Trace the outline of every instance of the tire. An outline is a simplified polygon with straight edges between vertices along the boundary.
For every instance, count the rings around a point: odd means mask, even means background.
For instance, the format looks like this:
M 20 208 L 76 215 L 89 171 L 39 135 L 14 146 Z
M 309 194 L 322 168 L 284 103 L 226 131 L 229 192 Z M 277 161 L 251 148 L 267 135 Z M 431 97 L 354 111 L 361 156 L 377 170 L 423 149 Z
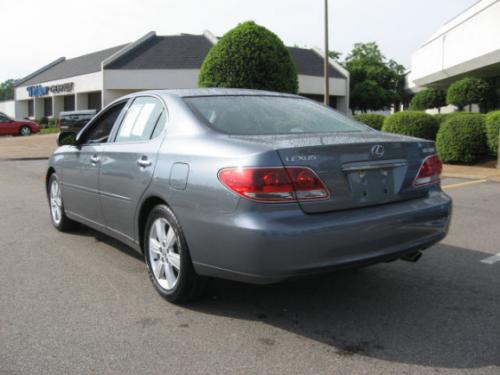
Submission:
M 197 275 L 193 267 L 185 238 L 180 224 L 171 209 L 165 205 L 158 205 L 153 208 L 148 217 L 144 233 L 143 249 L 149 277 L 158 293 L 171 303 L 180 304 L 195 300 L 202 296 L 207 280 Z
M 66 216 L 60 188 L 59 180 L 56 174 L 54 172 L 50 177 L 47 189 L 49 202 L 49 206 L 51 221 L 55 228 L 62 232 L 66 232 L 74 229 L 77 225 L 77 223 Z
M 32 131 L 30 127 L 28 126 L 22 126 L 19 131 L 19 135 L 23 136 L 27 136 L 31 135 Z

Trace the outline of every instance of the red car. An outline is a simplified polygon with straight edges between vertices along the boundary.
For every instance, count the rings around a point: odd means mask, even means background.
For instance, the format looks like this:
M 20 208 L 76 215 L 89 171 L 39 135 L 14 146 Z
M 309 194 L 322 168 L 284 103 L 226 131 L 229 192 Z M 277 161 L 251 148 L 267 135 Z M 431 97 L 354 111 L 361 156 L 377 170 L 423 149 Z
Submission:
M 26 136 L 30 135 L 34 133 L 38 133 L 40 130 L 39 126 L 35 123 L 30 121 L 17 121 L 12 119 L 6 115 L 0 112 L 0 135 L 9 135 L 18 136 L 16 135 Z

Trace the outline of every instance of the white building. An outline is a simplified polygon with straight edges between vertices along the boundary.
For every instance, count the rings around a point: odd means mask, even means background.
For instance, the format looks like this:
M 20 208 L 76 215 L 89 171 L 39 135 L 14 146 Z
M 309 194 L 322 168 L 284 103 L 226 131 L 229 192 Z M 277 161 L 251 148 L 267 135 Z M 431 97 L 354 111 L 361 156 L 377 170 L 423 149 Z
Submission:
M 198 75 L 202 62 L 210 49 L 218 39 L 208 31 L 201 35 L 184 34 L 171 36 L 157 36 L 155 32 L 151 32 L 132 43 L 70 59 L 60 58 L 17 82 L 15 89 L 15 118 L 24 118 L 57 117 L 60 112 L 84 109 L 99 109 L 120 96 L 139 90 L 160 89 L 193 88 L 197 87 Z M 290 47 L 289 50 L 297 67 L 300 94 L 318 100 L 323 99 L 323 59 L 321 50 Z M 332 106 L 345 113 L 349 112 L 349 73 L 341 66 L 331 59 L 330 64 L 330 90 Z
M 433 34 L 412 56 L 411 72 L 408 78 L 410 90 L 417 91 L 423 87 L 433 87 L 445 89 L 453 82 L 466 76 L 473 76 L 482 78 L 488 81 L 497 89 L 498 96 L 500 99 L 500 0 L 481 0 L 476 3 L 448 22 Z

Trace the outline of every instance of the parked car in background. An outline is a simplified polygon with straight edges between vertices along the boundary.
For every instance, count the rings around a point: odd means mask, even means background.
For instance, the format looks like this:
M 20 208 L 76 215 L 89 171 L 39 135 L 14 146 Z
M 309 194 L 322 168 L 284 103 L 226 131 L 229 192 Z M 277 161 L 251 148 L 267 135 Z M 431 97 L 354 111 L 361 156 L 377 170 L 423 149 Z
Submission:
M 21 121 L 17 121 L 2 113 L 0 113 L 0 135 L 27 136 L 36 133 L 40 131 L 39 125 L 33 122 L 25 120 Z
M 78 133 L 96 114 L 96 110 L 80 110 L 78 111 L 71 111 L 61 112 L 59 116 L 59 127 L 61 131 Z
M 451 214 L 451 200 L 440 188 L 441 162 L 431 141 L 376 131 L 314 101 L 294 95 L 250 90 L 221 89 L 138 92 L 121 98 L 106 107 L 77 134 L 65 132 L 59 135 L 59 147 L 50 160 L 46 181 L 52 223 L 58 230 L 68 230 L 76 221 L 85 224 L 120 240 L 143 254 L 152 283 L 161 295 L 172 302 L 184 302 L 200 294 L 206 277 L 217 277 L 262 284 L 315 273 L 400 259 L 417 261 L 423 250 L 443 239 L 447 233 Z

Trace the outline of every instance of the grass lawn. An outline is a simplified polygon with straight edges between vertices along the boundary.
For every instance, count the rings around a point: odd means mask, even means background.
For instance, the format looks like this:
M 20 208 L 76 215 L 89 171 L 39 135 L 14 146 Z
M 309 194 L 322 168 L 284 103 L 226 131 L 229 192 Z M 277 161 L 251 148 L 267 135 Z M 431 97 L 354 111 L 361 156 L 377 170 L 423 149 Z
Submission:
M 46 134 L 57 133 L 59 132 L 59 128 L 55 127 L 53 128 L 48 128 L 40 129 L 40 134 Z

